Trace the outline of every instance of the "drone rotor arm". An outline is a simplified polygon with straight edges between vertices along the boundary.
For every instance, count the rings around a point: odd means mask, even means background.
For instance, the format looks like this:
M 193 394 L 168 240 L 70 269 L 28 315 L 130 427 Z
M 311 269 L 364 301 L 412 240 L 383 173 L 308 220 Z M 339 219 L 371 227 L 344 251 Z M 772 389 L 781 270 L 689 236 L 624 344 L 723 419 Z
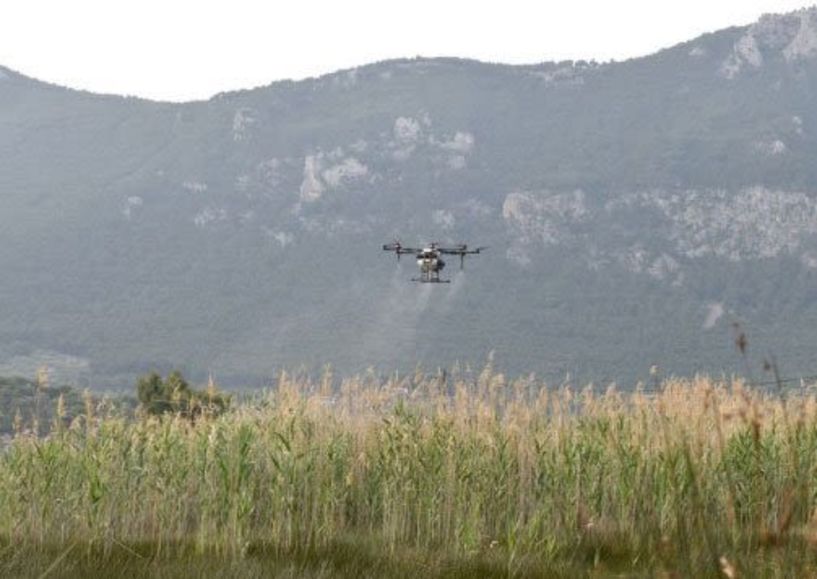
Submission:
M 453 248 L 439 248 L 438 250 L 441 254 L 456 255 L 461 255 L 459 256 L 478 254 L 482 251 L 489 248 L 486 246 L 481 246 L 474 249 L 467 249 L 467 246 L 463 245 L 464 246 Z
M 401 255 L 408 254 L 416 254 L 422 251 L 416 248 L 407 247 L 403 247 L 400 242 L 396 242 L 385 244 L 381 248 L 385 251 L 393 251 L 396 255 L 398 262 L 400 259 Z

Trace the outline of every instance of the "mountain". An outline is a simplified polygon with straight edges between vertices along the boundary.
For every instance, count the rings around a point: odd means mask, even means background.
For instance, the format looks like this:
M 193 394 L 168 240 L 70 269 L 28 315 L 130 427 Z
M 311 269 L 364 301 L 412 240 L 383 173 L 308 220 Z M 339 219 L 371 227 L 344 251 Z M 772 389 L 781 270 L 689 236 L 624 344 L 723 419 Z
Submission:
M 493 350 L 496 365 L 512 374 L 532 371 L 553 380 L 645 379 L 654 363 L 666 373 L 725 372 L 744 369 L 731 341 L 733 320 L 748 332 L 751 364 L 774 354 L 786 375 L 817 374 L 813 345 L 817 337 L 817 163 L 817 9 L 812 8 L 709 34 L 644 58 L 612 63 L 572 62 L 511 66 L 454 59 L 416 59 L 382 62 L 313 79 L 218 95 L 205 102 L 171 104 L 73 91 L 0 70 L 0 374 L 28 372 L 46 362 L 65 381 L 104 386 L 128 384 L 145 369 L 179 367 L 195 379 L 211 372 L 224 384 L 260 385 L 279 369 L 331 365 L 340 370 L 433 368 L 459 361 L 481 366 Z M 382 252 L 379 246 L 397 237 L 409 245 L 433 240 L 491 246 L 461 271 L 449 263 L 450 287 L 411 285 L 415 265 Z

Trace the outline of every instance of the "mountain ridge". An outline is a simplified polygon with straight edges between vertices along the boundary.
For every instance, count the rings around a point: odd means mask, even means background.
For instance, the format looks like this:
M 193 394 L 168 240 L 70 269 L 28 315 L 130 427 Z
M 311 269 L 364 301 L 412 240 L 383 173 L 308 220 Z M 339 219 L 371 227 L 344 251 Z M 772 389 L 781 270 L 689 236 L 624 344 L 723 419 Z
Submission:
M 695 38 L 642 55 L 620 60 L 597 61 L 592 59 L 545 60 L 531 63 L 513 64 L 496 61 L 483 61 L 467 57 L 448 56 L 434 57 L 415 56 L 384 59 L 298 79 L 288 78 L 278 79 L 254 87 L 232 89 L 216 93 L 207 98 L 179 101 L 170 101 L 137 96 L 73 88 L 33 77 L 0 64 L 0 73 L 45 86 L 94 96 L 127 98 L 159 104 L 189 104 L 206 102 L 244 93 L 278 88 L 301 83 L 318 82 L 376 67 L 424 63 L 448 63 L 493 66 L 520 70 L 591 63 L 596 66 L 612 65 L 635 62 L 705 39 L 714 35 L 738 31 L 748 32 L 735 47 L 735 57 L 742 58 L 750 65 L 757 62 L 758 55 L 754 32 L 772 34 L 772 44 L 779 39 L 781 30 L 784 37 L 794 21 L 799 20 L 800 26 L 783 49 L 789 59 L 801 56 L 812 56 L 817 53 L 817 4 L 784 13 L 764 13 L 756 22 L 746 25 L 729 27 L 702 34 Z
M 209 97 L 182 101 L 173 101 L 109 92 L 96 92 L 88 89 L 74 88 L 38 78 L 0 64 L 0 73 L 11 75 L 23 80 L 54 88 L 62 89 L 78 93 L 103 97 L 117 97 L 145 101 L 157 104 L 189 104 L 206 102 L 250 92 L 279 88 L 301 83 L 313 83 L 352 73 L 365 71 L 371 68 L 431 63 L 478 65 L 489 67 L 500 67 L 508 69 L 535 69 L 551 67 L 565 67 L 577 64 L 583 66 L 589 63 L 595 66 L 613 65 L 641 60 L 712 35 L 729 31 L 748 29 L 753 25 L 731 27 L 711 32 L 704 33 L 695 39 L 658 49 L 654 52 L 619 60 L 613 59 L 602 61 L 594 59 L 579 59 L 545 60 L 536 62 L 514 64 L 497 61 L 485 61 L 468 57 L 450 56 L 428 57 L 419 55 L 412 57 L 401 57 L 378 60 L 302 78 L 285 78 L 273 80 L 254 87 L 230 89 L 218 92 Z M 817 5 L 809 8 L 805 8 L 782 14 L 765 14 L 760 18 L 790 16 L 805 11 L 817 11 Z
M 791 20 L 799 19 L 801 24 L 792 43 L 783 48 L 789 57 L 798 57 L 804 51 L 810 55 L 817 53 L 817 31 L 813 27 L 817 22 L 817 4 L 784 13 L 764 13 L 756 22 L 747 25 L 730 27 L 702 34 L 695 38 L 642 55 L 620 60 L 598 61 L 594 59 L 547 60 L 529 63 L 513 64 L 496 61 L 484 61 L 467 57 L 448 56 L 432 57 L 419 56 L 384 59 L 298 79 L 288 78 L 278 79 L 253 87 L 231 89 L 216 93 L 209 97 L 184 101 L 171 101 L 138 96 L 73 88 L 33 77 L 0 64 L 0 74 L 11 76 L 48 87 L 61 89 L 83 94 L 101 97 L 116 97 L 139 100 L 157 104 L 189 104 L 206 102 L 252 92 L 285 87 L 295 84 L 321 82 L 340 76 L 363 72 L 372 68 L 419 64 L 461 64 L 520 70 L 591 65 L 602 66 L 630 63 L 650 58 L 663 52 L 679 48 L 714 35 L 737 31 L 746 31 L 748 40 L 736 48 L 737 56 L 747 58 L 750 65 L 755 61 L 757 48 L 752 33 L 757 29 L 779 28 L 781 23 L 789 25 Z

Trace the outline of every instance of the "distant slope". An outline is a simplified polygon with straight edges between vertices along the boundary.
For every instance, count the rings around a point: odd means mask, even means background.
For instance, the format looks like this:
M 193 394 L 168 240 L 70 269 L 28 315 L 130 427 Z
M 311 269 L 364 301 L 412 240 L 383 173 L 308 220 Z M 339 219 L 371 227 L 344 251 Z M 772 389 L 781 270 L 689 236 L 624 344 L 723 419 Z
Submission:
M 447 365 L 457 360 L 481 364 L 493 349 L 499 365 L 513 372 L 533 370 L 560 381 L 568 372 L 579 379 L 642 379 L 654 362 L 669 372 L 730 371 L 735 367 L 728 322 L 739 318 L 750 330 L 751 352 L 776 353 L 787 373 L 817 371 L 811 345 L 817 337 L 817 114 L 817 10 L 764 18 L 750 27 L 727 29 L 643 58 L 619 63 L 552 63 L 518 67 L 449 59 L 392 60 L 301 82 L 283 82 L 190 104 L 168 104 L 83 93 L 46 85 L 4 70 L 0 76 L 0 328 L 0 369 L 67 359 L 66 377 L 100 386 L 124 384 L 146 369 L 180 366 L 196 379 L 212 370 L 224 384 L 260 384 L 283 366 L 334 364 L 342 370 Z M 410 285 L 413 263 L 398 266 L 378 249 L 397 235 L 406 243 L 463 241 L 492 247 L 460 274 L 451 263 L 452 287 L 429 288 Z

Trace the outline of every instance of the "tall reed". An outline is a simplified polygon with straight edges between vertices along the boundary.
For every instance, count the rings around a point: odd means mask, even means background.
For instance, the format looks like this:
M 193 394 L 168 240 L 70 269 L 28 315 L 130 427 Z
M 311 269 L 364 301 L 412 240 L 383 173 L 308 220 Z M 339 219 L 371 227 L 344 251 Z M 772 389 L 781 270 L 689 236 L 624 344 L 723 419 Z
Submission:
M 531 378 L 510 381 L 489 367 L 477 375 L 395 377 L 381 380 L 372 374 L 346 379 L 334 390 L 328 377 L 320 380 L 282 374 L 276 388 L 222 416 L 194 422 L 180 417 L 130 419 L 96 409 L 43 437 L 21 432 L 0 455 L 0 536 L 17 545 L 81 544 L 105 551 L 120 546 L 150 545 L 154 557 L 171 556 L 179 550 L 240 557 L 260 549 L 281 552 L 318 550 L 347 536 L 363 538 L 392 551 L 407 548 L 472 557 L 500 557 L 511 575 L 567 560 L 657 572 L 803 575 L 817 573 L 817 401 L 814 390 L 802 388 L 783 397 L 751 391 L 738 380 L 723 383 L 703 377 L 666 380 L 655 394 L 563 387 L 551 389 Z

